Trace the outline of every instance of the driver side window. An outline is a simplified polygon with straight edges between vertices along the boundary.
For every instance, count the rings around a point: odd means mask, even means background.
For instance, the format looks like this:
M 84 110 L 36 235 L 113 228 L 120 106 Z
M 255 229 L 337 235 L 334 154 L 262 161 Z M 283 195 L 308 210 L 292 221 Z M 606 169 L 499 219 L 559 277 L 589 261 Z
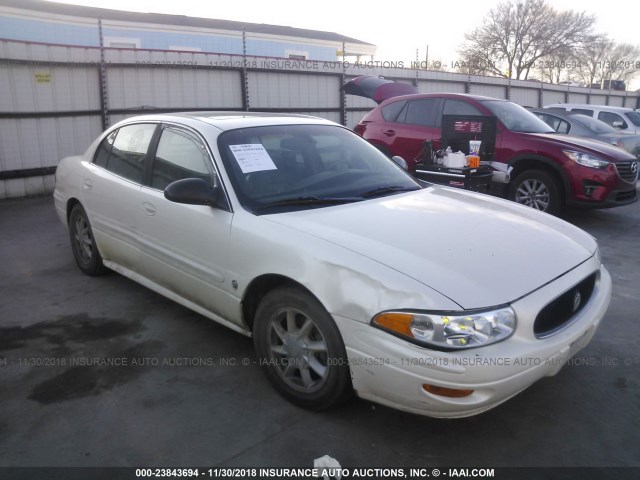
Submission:
M 187 178 L 201 178 L 211 184 L 212 178 L 211 162 L 205 146 L 200 140 L 183 130 L 171 127 L 165 127 L 161 135 L 152 167 L 151 182 L 151 187 L 161 190 L 174 181 Z
M 628 125 L 621 116 L 614 113 L 608 112 L 599 112 L 598 119 L 606 123 L 615 128 L 620 128 L 624 129 L 628 127 Z

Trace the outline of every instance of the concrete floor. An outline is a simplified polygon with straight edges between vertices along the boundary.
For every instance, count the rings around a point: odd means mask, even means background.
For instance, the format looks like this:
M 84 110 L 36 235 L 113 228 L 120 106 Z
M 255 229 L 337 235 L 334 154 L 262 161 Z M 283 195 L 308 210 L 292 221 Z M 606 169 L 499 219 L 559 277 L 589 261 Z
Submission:
M 614 292 L 609 312 L 591 344 L 555 377 L 546 378 L 498 408 L 479 416 L 458 420 L 438 420 L 407 414 L 358 400 L 330 412 L 314 413 L 292 406 L 275 393 L 257 365 L 250 340 L 220 326 L 114 273 L 94 279 L 82 275 L 73 261 L 66 231 L 55 215 L 51 198 L 0 202 L 0 466 L 312 466 L 314 459 L 328 454 L 345 466 L 640 466 L 640 203 L 610 210 L 569 213 L 565 219 L 587 230 L 599 240 L 604 260 L 614 279 Z M 70 358 L 126 358 L 130 366 L 70 365 Z M 66 365 L 37 364 L 48 359 L 66 359 Z M 170 365 L 151 365 L 151 358 L 169 361 Z M 220 359 L 231 357 L 237 364 L 220 365 Z M 130 365 L 135 358 L 141 365 Z

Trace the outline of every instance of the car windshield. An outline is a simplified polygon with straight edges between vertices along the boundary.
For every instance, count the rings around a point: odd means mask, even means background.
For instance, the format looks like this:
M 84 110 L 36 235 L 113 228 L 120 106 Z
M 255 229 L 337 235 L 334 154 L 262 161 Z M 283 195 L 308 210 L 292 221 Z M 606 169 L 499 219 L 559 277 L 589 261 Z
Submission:
M 305 209 L 361 201 L 378 196 L 390 195 L 422 188 L 413 178 L 377 149 L 357 135 L 342 127 L 326 125 L 278 125 L 231 130 L 220 135 L 218 145 L 224 164 L 236 193 L 244 208 L 256 214 L 275 213 L 284 211 Z
M 549 125 L 521 106 L 511 102 L 496 100 L 482 101 L 484 106 L 488 108 L 508 129 L 515 132 L 530 133 L 556 133 Z
M 593 132 L 597 134 L 619 134 L 618 130 L 615 129 L 609 125 L 601 121 L 585 115 L 580 114 L 576 114 L 571 116 L 579 123 Z
M 631 111 L 626 113 L 626 115 L 632 123 L 636 126 L 640 126 L 640 114 L 636 111 Z

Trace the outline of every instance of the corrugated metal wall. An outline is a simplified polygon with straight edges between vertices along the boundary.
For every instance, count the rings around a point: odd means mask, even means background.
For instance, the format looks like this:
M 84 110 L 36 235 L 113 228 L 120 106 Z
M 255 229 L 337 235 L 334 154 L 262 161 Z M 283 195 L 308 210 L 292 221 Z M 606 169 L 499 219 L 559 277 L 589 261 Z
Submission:
M 318 116 L 352 127 L 376 104 L 368 99 L 342 94 L 340 88 L 344 80 L 361 75 L 382 75 L 397 81 L 416 84 L 421 92 L 466 92 L 511 100 L 526 106 L 573 101 L 636 107 L 638 95 L 627 92 L 596 92 L 578 88 L 566 89 L 552 85 L 442 72 L 344 64 L 340 62 L 309 62 L 293 67 L 282 59 L 190 52 L 161 51 L 75 47 L 0 40 L 0 74 L 0 84 L 3 94 L 0 98 L 0 198 L 10 198 L 49 193 L 53 190 L 53 170 L 61 158 L 83 152 L 104 127 L 131 116 L 155 110 L 246 110 L 287 111 Z

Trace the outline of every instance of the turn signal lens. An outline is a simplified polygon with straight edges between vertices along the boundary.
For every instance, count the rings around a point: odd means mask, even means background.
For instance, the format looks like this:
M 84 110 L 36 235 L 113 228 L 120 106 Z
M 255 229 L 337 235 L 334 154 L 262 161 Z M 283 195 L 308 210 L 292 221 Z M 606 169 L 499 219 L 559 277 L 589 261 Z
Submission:
M 391 312 L 379 314 L 374 318 L 374 323 L 381 327 L 406 336 L 412 337 L 410 327 L 413 316 L 412 314 L 396 313 Z

